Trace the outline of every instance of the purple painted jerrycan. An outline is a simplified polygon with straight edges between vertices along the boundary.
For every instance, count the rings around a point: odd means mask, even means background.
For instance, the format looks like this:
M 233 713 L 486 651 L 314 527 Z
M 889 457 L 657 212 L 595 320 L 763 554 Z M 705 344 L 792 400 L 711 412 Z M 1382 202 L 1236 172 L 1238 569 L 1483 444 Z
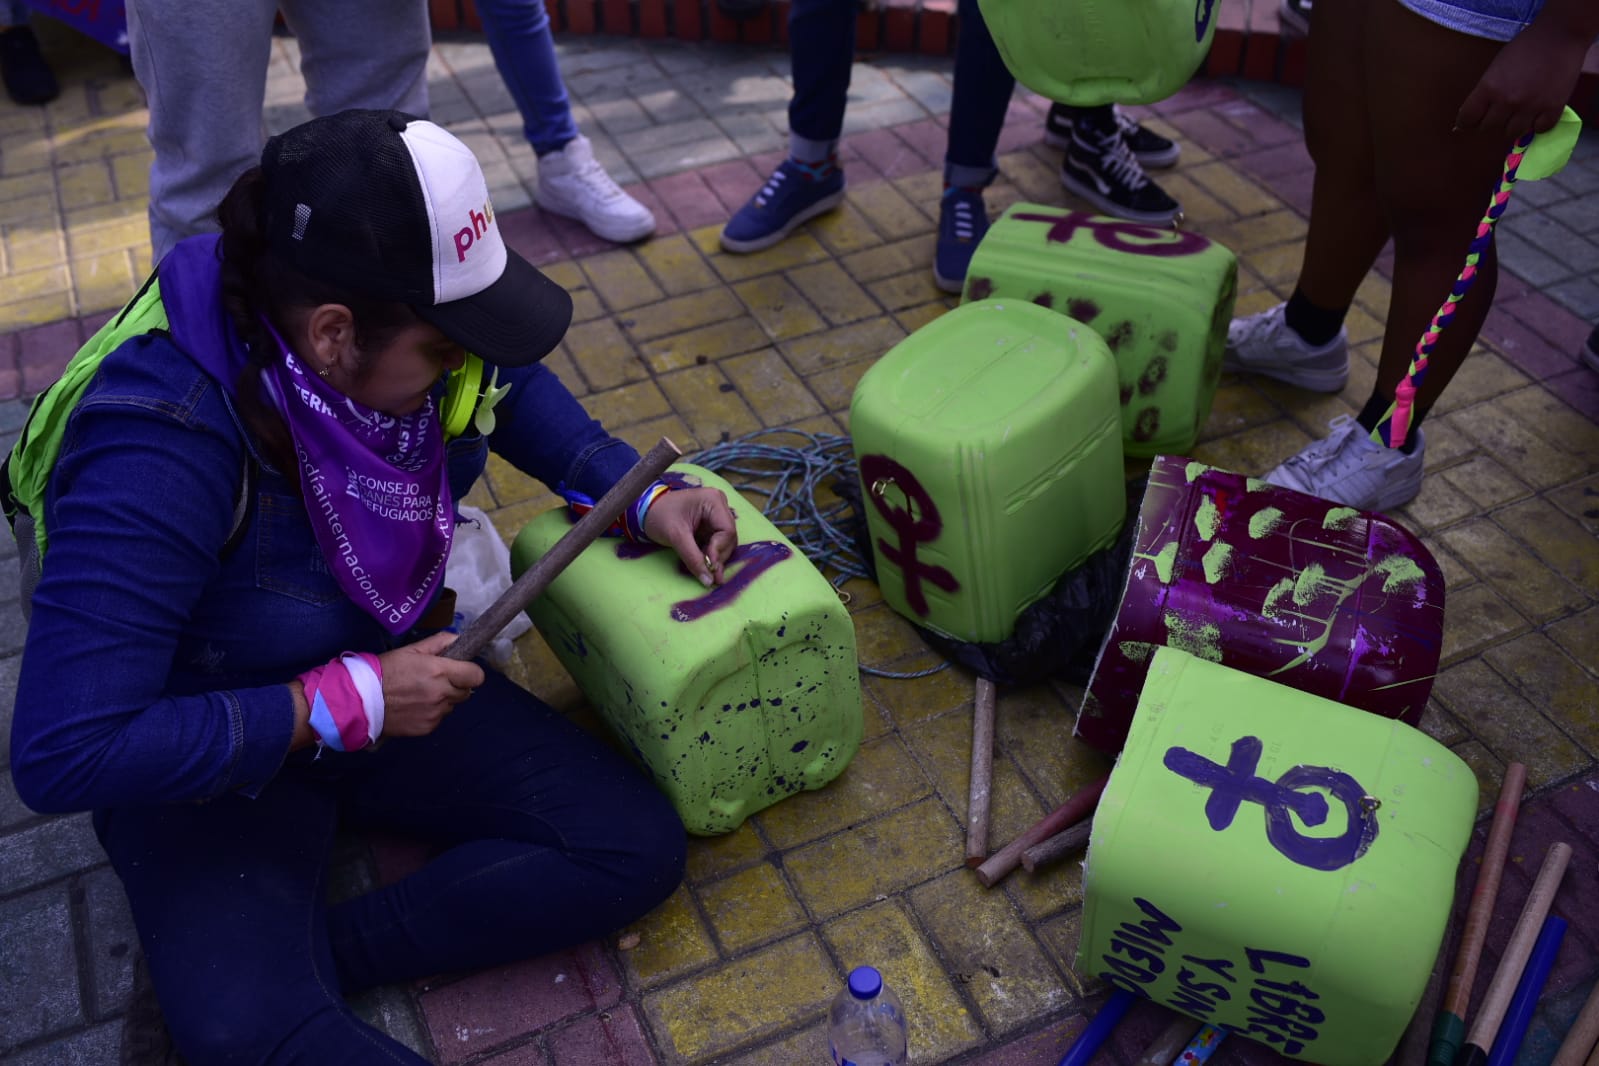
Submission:
M 1089 682 L 1074 732 L 1088 744 L 1112 755 L 1123 748 L 1155 648 L 1168 645 L 1204 659 L 1414 726 L 1425 708 L 1440 657 L 1444 611 L 1444 580 L 1435 560 L 1416 537 L 1389 519 L 1182 458 L 1156 457 L 1140 511 L 1124 595 Z

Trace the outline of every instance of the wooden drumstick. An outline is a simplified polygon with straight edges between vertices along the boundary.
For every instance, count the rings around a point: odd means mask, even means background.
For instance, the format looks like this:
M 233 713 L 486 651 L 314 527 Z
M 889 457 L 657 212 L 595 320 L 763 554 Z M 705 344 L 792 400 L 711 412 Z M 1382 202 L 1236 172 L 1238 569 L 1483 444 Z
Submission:
M 996 705 L 996 691 L 993 682 L 982 676 L 976 680 L 969 796 L 966 864 L 970 867 L 980 866 L 987 857 Z
M 1557 841 L 1551 846 L 1504 952 L 1487 994 L 1456 1061 L 1459 1066 L 1484 1066 L 1509 1004 L 1558 889 L 1572 853 L 1571 846 Z
M 1596 985 L 1565 1037 L 1550 1066 L 1583 1066 L 1584 1058 L 1592 1052 L 1593 1058 L 1587 1059 L 1591 1063 L 1599 1058 L 1599 1026 L 1599 985 Z

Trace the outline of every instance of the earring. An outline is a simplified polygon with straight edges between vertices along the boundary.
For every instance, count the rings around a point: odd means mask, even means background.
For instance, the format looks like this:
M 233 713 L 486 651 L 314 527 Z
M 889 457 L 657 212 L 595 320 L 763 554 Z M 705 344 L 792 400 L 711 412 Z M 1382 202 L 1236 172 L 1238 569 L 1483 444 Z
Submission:
M 329 379 L 333 368 L 331 363 L 323 366 L 318 372 L 319 376 L 324 379 Z

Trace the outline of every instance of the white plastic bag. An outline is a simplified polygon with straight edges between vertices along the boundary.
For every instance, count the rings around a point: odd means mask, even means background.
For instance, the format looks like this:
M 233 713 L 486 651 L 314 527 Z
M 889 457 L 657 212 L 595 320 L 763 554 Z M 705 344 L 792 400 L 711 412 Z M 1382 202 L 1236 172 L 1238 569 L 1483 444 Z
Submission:
M 445 584 L 456 593 L 456 624 L 462 627 L 486 611 L 491 604 L 511 586 L 510 553 L 488 516 L 481 509 L 460 504 L 451 552 L 446 565 Z M 502 671 L 508 669 L 512 658 L 512 641 L 530 629 L 531 623 L 524 613 L 519 613 L 495 637 L 483 654 L 485 659 Z

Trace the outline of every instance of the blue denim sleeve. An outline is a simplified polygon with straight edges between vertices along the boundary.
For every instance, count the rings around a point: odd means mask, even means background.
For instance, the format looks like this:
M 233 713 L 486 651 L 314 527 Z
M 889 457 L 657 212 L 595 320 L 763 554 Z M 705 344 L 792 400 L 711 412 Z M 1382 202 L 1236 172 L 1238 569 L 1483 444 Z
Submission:
M 610 435 L 586 410 L 552 371 L 540 364 L 529 367 L 499 369 L 500 384 L 511 384 L 511 390 L 496 409 L 497 423 L 489 442 L 493 450 L 522 471 L 545 482 L 553 489 L 574 489 L 597 500 L 637 462 L 638 453 L 624 441 Z
M 11 753 L 15 786 L 27 806 L 45 813 L 115 805 L 201 800 L 235 790 L 254 792 L 280 769 L 294 730 L 292 698 L 286 684 L 189 694 L 168 691 L 176 647 L 203 591 L 220 569 L 219 555 L 230 529 L 243 463 L 243 444 L 215 387 L 196 370 L 191 384 L 138 386 L 136 376 L 106 387 L 98 380 L 72 418 L 53 477 L 48 523 L 50 542 L 32 608 L 15 704 Z

